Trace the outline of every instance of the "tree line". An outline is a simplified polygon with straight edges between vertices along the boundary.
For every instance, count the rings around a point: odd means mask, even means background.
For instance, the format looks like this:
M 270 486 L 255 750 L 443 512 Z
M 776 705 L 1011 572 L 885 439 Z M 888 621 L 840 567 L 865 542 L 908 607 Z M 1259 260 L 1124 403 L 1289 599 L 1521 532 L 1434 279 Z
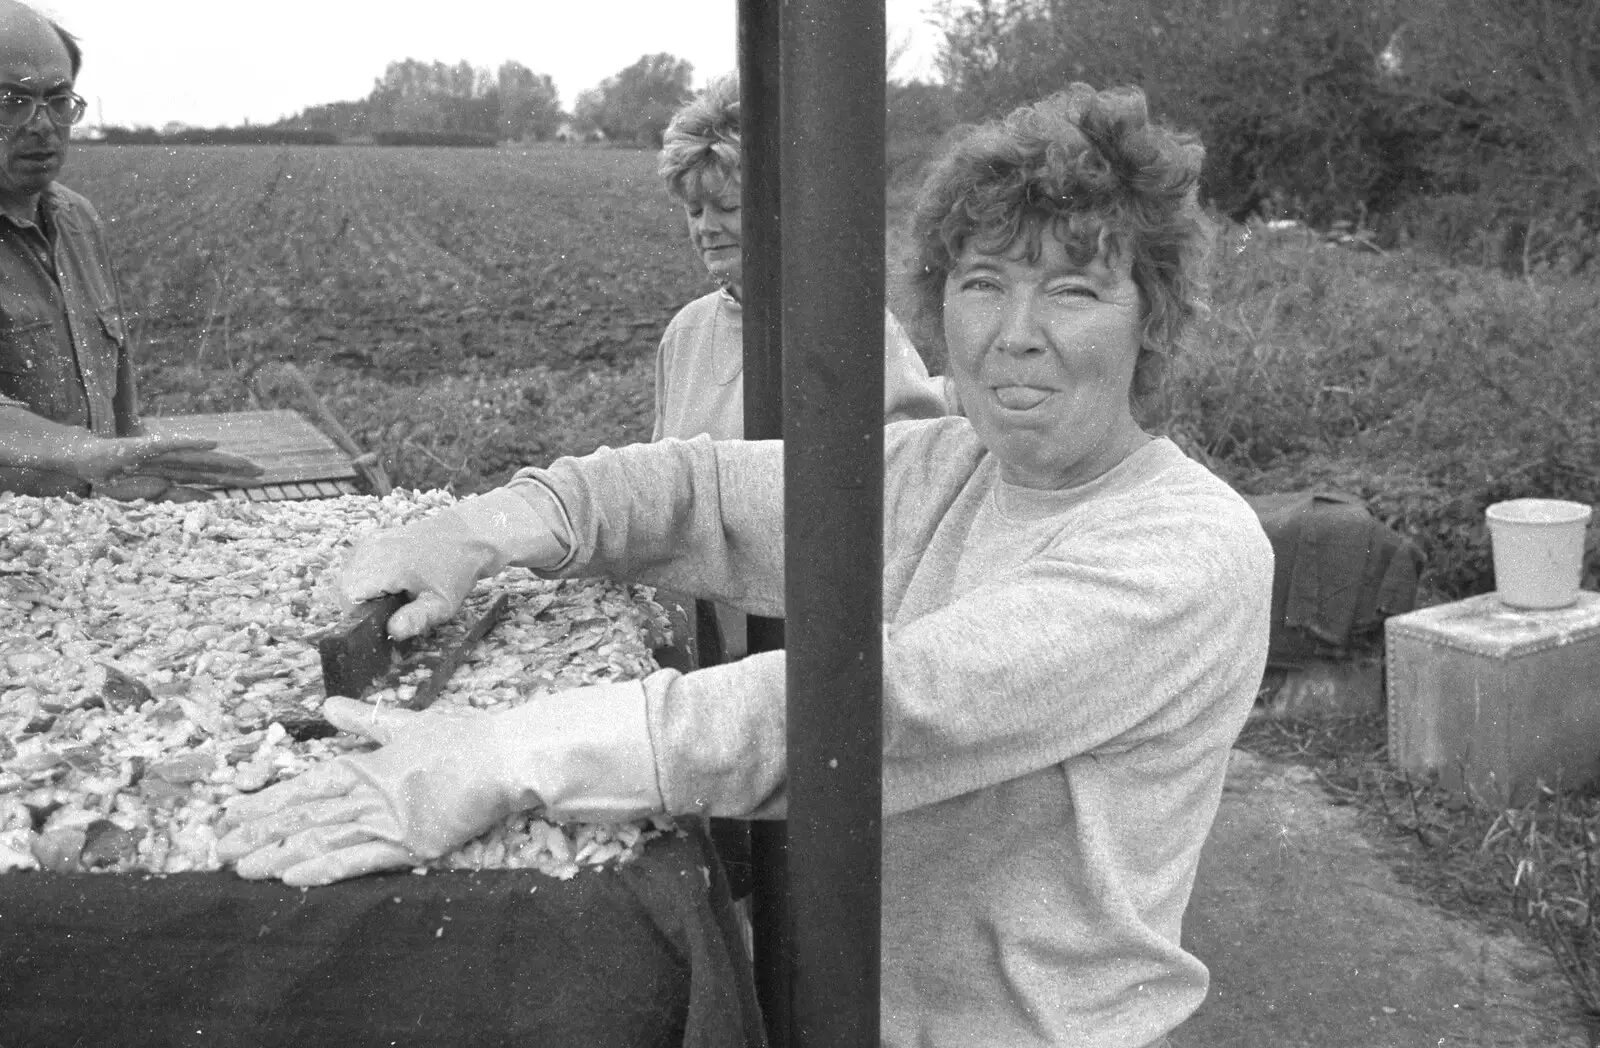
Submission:
M 501 141 L 547 141 L 560 136 L 601 139 L 656 148 L 673 113 L 692 96 L 693 65 L 668 53 L 648 54 L 594 88 L 578 93 L 572 112 L 563 109 L 552 77 L 512 60 L 493 70 L 462 61 L 454 64 L 407 59 L 389 64 L 366 98 L 315 105 L 271 125 L 171 130 L 112 127 L 103 129 L 105 141 L 112 144 L 328 144 L 367 139 L 380 144 L 491 145 Z
M 344 138 L 396 133 L 445 133 L 513 140 L 544 140 L 553 136 L 565 119 L 552 78 L 515 61 L 506 61 L 496 70 L 476 67 L 465 61 L 453 64 L 408 59 L 390 63 L 364 99 L 313 106 L 274 125 L 293 130 L 330 132 Z
M 579 93 L 571 113 L 562 109 L 553 78 L 510 60 L 493 71 L 468 64 L 425 63 L 414 59 L 391 63 L 365 99 L 314 106 L 279 123 L 284 129 L 331 132 L 342 137 L 371 136 L 399 141 L 419 141 L 445 134 L 517 141 L 547 141 L 563 132 L 655 146 L 673 112 L 691 96 L 692 64 L 664 53 L 645 55 L 595 88 Z

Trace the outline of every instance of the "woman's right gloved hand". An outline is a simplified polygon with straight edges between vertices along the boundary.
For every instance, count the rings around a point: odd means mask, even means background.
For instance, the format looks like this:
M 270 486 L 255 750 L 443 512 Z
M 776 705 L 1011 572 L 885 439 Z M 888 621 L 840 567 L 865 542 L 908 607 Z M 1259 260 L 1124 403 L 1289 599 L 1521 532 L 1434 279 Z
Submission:
M 589 686 L 544 696 L 509 710 L 456 713 L 381 708 L 341 697 L 327 699 L 322 714 L 332 725 L 383 744 L 379 750 L 343 756 L 259 793 L 237 796 L 228 803 L 229 831 L 218 844 L 218 855 L 246 879 L 279 878 L 295 886 L 321 885 L 375 871 L 407 867 L 446 854 L 514 812 L 538 810 L 550 821 L 616 822 L 634 820 L 664 810 L 649 727 L 648 699 L 641 681 Z
M 565 561 L 570 545 L 563 516 L 555 499 L 539 486 L 534 492 L 545 508 L 538 508 L 515 490 L 503 488 L 461 502 L 417 522 L 371 536 L 358 544 L 344 563 L 336 585 L 341 598 L 350 605 L 392 593 L 408 593 L 413 598 L 390 618 L 387 632 L 396 640 L 410 639 L 452 618 L 477 582 L 513 564 L 536 569 L 554 569 Z

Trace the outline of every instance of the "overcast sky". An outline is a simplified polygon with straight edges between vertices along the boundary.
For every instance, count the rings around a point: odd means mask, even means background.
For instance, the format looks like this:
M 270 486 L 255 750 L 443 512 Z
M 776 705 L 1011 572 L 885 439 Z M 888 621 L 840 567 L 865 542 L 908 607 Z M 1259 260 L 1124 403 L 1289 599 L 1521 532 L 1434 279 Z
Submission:
M 366 96 L 389 62 L 407 58 L 494 67 L 511 58 L 555 79 L 563 108 L 570 109 L 576 95 L 649 53 L 667 52 L 693 63 L 696 84 L 736 66 L 736 0 L 340 0 L 276 0 L 236 3 L 225 0 L 38 0 L 36 5 L 81 39 L 86 59 L 77 90 L 91 103 L 86 123 L 160 126 L 170 121 L 206 126 L 269 123 L 311 105 Z M 891 41 L 909 38 L 910 49 L 895 74 L 931 76 L 939 36 L 925 21 L 934 0 L 886 0 Z

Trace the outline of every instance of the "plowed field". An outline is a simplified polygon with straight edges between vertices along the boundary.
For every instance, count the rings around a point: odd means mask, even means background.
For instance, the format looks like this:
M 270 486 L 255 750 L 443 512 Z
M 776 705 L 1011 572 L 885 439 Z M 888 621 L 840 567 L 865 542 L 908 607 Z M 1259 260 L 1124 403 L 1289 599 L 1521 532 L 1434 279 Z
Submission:
M 81 147 L 73 152 L 62 181 L 90 197 L 105 221 L 140 348 L 140 382 L 147 414 L 244 408 L 258 392 L 246 380 L 258 367 L 282 360 L 298 363 L 360 442 L 381 454 L 399 484 L 471 491 L 503 479 L 514 466 L 648 435 L 650 357 L 671 314 L 709 286 L 687 243 L 681 215 L 654 174 L 655 154 L 628 150 L 551 148 L 468 150 L 349 147 Z

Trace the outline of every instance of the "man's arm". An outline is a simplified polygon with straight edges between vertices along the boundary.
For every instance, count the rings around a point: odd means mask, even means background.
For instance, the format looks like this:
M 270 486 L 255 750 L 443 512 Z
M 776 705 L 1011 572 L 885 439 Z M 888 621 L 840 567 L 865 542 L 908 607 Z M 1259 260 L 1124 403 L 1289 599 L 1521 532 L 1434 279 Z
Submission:
M 30 468 L 67 474 L 85 480 L 101 480 L 115 472 L 107 462 L 103 468 L 95 459 L 96 445 L 105 442 L 87 429 L 56 423 L 14 404 L 0 404 L 0 466 Z
M 94 483 L 100 483 L 120 475 L 145 469 L 156 474 L 165 471 L 160 461 L 163 456 L 184 452 L 209 451 L 217 446 L 213 440 L 143 436 L 120 438 L 99 437 L 86 429 L 54 422 L 14 404 L 0 403 L 0 467 L 20 467 L 61 473 Z M 252 465 L 239 460 L 241 472 Z

